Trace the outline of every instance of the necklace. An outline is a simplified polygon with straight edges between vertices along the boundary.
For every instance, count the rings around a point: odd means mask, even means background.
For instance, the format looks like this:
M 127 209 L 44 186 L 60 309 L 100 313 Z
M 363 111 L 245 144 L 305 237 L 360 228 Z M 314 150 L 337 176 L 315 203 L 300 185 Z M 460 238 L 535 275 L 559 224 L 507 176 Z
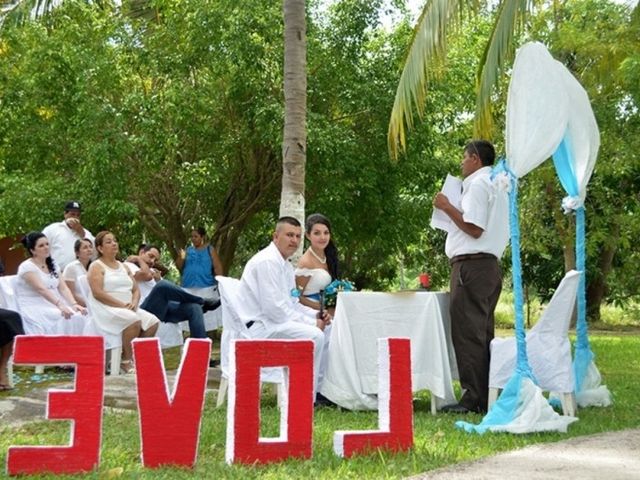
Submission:
M 31 259 L 34 264 L 42 269 L 46 269 L 47 268 L 46 263 L 44 264 L 40 264 L 35 261 L 35 259 L 31 258 L 33 259 Z
M 327 260 L 325 255 L 324 258 L 322 258 L 314 252 L 313 248 L 309 247 L 311 248 L 309 249 L 311 253 L 320 263 L 325 264 Z

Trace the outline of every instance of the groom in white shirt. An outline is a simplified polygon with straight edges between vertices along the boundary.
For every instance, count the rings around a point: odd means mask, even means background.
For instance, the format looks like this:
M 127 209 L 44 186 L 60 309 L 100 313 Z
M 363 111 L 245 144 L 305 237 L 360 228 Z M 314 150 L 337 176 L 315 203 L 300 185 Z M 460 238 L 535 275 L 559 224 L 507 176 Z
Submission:
M 314 342 L 314 385 L 317 392 L 319 377 L 319 368 L 324 350 L 325 340 L 324 329 L 331 324 L 331 316 L 325 310 L 321 316 L 318 311 L 299 303 L 297 295 L 293 296 L 296 290 L 294 269 L 288 260 L 297 250 L 302 238 L 302 230 L 299 221 L 292 217 L 283 217 L 278 220 L 272 243 L 252 257 L 246 265 L 241 278 L 241 294 L 243 302 L 238 311 L 239 315 L 248 327 L 252 338 L 309 339 Z

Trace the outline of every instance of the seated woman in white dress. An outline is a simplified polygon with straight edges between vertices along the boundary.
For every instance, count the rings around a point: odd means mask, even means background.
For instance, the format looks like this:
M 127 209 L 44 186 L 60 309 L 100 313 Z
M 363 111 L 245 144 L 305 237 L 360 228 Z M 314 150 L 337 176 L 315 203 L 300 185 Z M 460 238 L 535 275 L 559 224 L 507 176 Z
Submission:
M 78 304 L 65 283 L 59 279 L 59 272 L 50 254 L 49 242 L 46 236 L 40 232 L 31 232 L 23 238 L 22 242 L 31 257 L 20 264 L 17 275 L 16 292 L 17 303 L 22 317 L 25 333 L 35 335 L 82 335 L 87 324 L 87 312 L 86 308 Z
M 98 256 L 97 260 L 91 263 L 87 277 L 91 292 L 87 300 L 92 316 L 97 327 L 106 333 L 117 335 L 122 333 L 122 352 L 121 373 L 134 373 L 132 349 L 132 340 L 138 337 L 153 337 L 158 329 L 159 319 L 154 315 L 139 308 L 140 293 L 137 284 L 127 266 L 116 259 L 119 249 L 116 238 L 111 232 L 101 231 L 95 238 L 95 246 Z
M 299 299 L 300 303 L 320 311 L 321 305 L 321 293 L 334 280 L 338 277 L 338 257 L 337 250 L 331 238 L 331 226 L 328 218 L 321 214 L 316 213 L 308 216 L 305 223 L 305 237 L 310 241 L 310 246 L 300 259 L 295 272 L 296 276 L 296 286 L 302 289 Z M 318 383 L 318 391 L 321 387 L 328 364 L 328 352 L 331 334 L 331 324 L 324 329 L 325 339 L 325 348 L 319 368 Z M 332 402 L 319 393 L 316 398 L 316 404 L 323 405 L 332 405 Z M 332 317 L 334 313 L 334 308 L 328 308 L 327 310 Z
M 296 285 L 302 289 L 299 301 L 303 304 L 315 309 L 320 310 L 320 291 L 325 289 L 330 283 L 338 277 L 338 258 L 337 250 L 331 238 L 331 227 L 328 218 L 321 214 L 311 214 L 305 222 L 305 236 L 310 241 L 310 246 L 300 259 L 296 271 Z
M 93 243 L 89 238 L 75 240 L 74 248 L 76 259 L 68 264 L 63 270 L 62 277 L 72 293 L 77 303 L 83 306 L 87 306 L 86 300 L 77 281 L 80 276 L 87 275 L 89 265 L 93 257 L 94 251 Z

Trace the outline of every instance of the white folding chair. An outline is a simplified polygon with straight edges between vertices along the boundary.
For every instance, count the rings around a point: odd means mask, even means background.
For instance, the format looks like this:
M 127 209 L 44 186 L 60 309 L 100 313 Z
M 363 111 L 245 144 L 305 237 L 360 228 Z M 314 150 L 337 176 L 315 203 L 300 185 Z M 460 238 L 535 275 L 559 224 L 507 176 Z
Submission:
M 241 301 L 240 280 L 229 277 L 216 276 L 221 300 L 223 330 L 221 340 L 221 367 L 222 373 L 218 393 L 216 407 L 220 407 L 224 402 L 228 387 L 229 348 L 232 339 L 248 339 L 252 338 L 247 327 L 238 314 L 237 308 Z M 264 368 L 261 373 L 261 382 L 275 384 L 277 388 L 278 403 L 280 406 L 285 394 L 285 379 L 281 368 Z
M 534 376 L 542 390 L 560 394 L 564 415 L 575 416 L 575 390 L 570 342 L 568 336 L 568 331 L 575 304 L 580 272 L 572 270 L 565 275 L 539 320 L 526 336 L 527 356 Z M 504 387 L 514 373 L 516 362 L 516 344 L 515 337 L 509 338 L 495 338 L 491 343 L 491 353 L 489 381 L 489 407 L 496 401 L 500 389 Z

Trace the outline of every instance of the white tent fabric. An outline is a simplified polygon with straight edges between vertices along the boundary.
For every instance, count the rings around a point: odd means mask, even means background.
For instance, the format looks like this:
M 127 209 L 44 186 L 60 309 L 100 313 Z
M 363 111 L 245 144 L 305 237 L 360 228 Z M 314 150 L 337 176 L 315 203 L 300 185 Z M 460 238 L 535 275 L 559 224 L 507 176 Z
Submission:
M 566 67 L 559 62 L 555 62 L 562 75 L 566 92 L 570 102 L 569 120 L 563 141 L 565 150 L 559 157 L 565 161 L 557 163 L 554 154 L 554 161 L 558 175 L 569 195 L 563 199 L 562 204 L 565 212 L 576 211 L 576 260 L 578 268 L 585 269 L 585 250 L 584 211 L 583 206 L 586 195 L 586 188 L 594 169 L 600 143 L 599 132 L 587 93 Z M 611 397 L 607 387 L 601 385 L 601 378 L 593 359 L 589 343 L 586 320 L 585 278 L 581 279 L 578 297 L 578 307 L 576 351 L 574 363 L 577 389 L 576 393 L 577 401 L 580 406 L 607 406 L 611 404 Z
M 556 66 L 556 62 L 542 43 L 532 42 L 525 45 L 518 50 L 509 87 L 506 118 L 506 162 L 517 178 L 522 177 L 546 160 L 554 153 L 564 136 L 569 116 L 569 99 L 563 88 L 559 88 L 565 80 Z
M 516 434 L 533 432 L 550 431 L 566 432 L 568 425 L 578 420 L 578 418 L 569 416 L 563 416 L 554 411 L 542 394 L 540 387 L 536 386 L 531 380 L 524 378 L 520 387 L 520 400 L 516 409 L 516 413 L 512 421 L 505 425 L 497 425 L 489 427 L 489 430 L 493 432 L 507 432 Z
M 517 434 L 547 431 L 567 432 L 567 426 L 579 419 L 573 416 L 563 416 L 555 412 L 543 395 L 541 389 L 531 379 L 517 375 L 511 378 L 502 393 L 499 401 L 494 404 L 480 424 L 476 425 L 462 421 L 456 422 L 456 426 L 466 431 L 482 434 L 488 432 L 505 432 Z
M 578 405 L 583 408 L 589 406 L 607 407 L 612 404 L 611 395 L 607 387 L 601 384 L 601 375 L 593 360 L 589 365 L 586 375 L 584 379 L 581 391 L 576 393 L 576 401 Z
M 577 181 L 581 203 L 583 203 L 586 196 L 586 188 L 593 172 L 600 144 L 600 136 L 596 121 L 587 93 L 576 79 L 562 63 L 554 60 L 557 69 L 562 79 L 569 102 L 568 121 L 565 137 L 570 143 L 574 160 L 575 174 Z

